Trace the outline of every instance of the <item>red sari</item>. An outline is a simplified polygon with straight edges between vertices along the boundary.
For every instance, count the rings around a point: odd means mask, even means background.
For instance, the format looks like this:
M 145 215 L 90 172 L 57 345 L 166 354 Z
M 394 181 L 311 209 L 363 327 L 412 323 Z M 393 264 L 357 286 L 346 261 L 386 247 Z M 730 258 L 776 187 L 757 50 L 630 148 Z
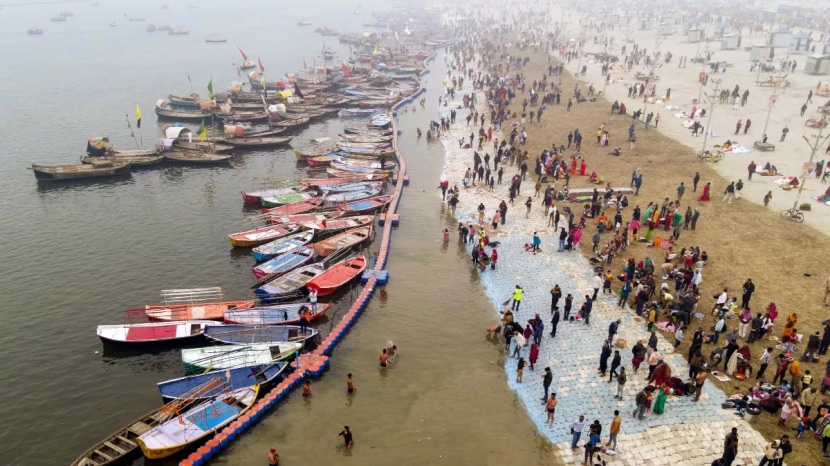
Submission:
M 709 193 L 711 185 L 707 184 L 703 187 L 703 191 L 700 197 L 699 196 L 699 201 L 710 201 L 710 197 Z
M 573 176 L 576 172 L 576 168 L 577 164 L 576 159 L 575 157 L 572 157 L 572 161 L 571 161 L 569 173 Z
M 585 160 L 583 159 L 580 166 L 579 176 L 585 176 L 587 165 Z

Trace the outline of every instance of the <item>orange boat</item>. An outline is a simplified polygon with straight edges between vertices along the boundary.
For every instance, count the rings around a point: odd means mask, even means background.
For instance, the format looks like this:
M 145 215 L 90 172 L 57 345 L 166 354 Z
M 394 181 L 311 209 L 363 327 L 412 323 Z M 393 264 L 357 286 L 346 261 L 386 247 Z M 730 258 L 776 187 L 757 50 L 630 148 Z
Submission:
M 324 296 L 332 293 L 362 273 L 366 266 L 366 260 L 364 256 L 359 256 L 354 258 L 348 259 L 334 265 L 307 283 L 306 288 L 317 291 L 318 296 Z
M 263 214 L 274 216 L 295 215 L 306 213 L 315 209 L 322 203 L 323 199 L 321 196 L 292 203 L 273 208 L 263 208 Z
M 330 255 L 340 249 L 351 247 L 359 244 L 370 239 L 372 232 L 372 224 L 351 229 L 320 241 L 314 244 L 314 249 L 317 255 L 321 257 L 325 257 Z
M 256 300 L 246 300 L 242 301 L 228 301 L 207 303 L 187 304 L 165 305 L 149 305 L 145 306 L 144 312 L 148 319 L 155 321 L 209 320 L 223 320 L 225 311 L 236 309 L 247 309 L 252 307 L 256 304 Z

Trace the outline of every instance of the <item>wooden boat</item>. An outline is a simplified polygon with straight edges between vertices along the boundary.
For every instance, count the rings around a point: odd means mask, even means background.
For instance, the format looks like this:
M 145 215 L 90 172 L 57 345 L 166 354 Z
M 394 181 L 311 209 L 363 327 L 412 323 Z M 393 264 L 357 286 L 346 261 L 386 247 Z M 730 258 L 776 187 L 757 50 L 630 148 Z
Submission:
M 342 150 L 354 154 L 369 155 L 380 156 L 391 155 L 395 153 L 394 147 L 390 144 L 375 144 L 353 143 L 338 143 L 338 147 Z
M 272 208 L 308 200 L 315 197 L 315 193 L 305 192 L 296 192 L 273 196 L 262 196 L 261 201 L 262 205 L 267 208 Z
M 317 208 L 322 202 L 322 197 L 316 197 L 310 199 L 269 209 L 263 209 L 263 213 L 272 216 L 294 215 L 309 212 Z
M 389 136 L 393 136 L 393 131 L 389 130 L 384 130 L 372 127 L 364 126 L 362 127 L 350 127 L 344 128 L 344 133 L 347 135 L 365 135 L 378 137 Z
M 387 181 L 389 177 L 389 174 L 383 173 L 362 173 L 350 172 L 337 169 L 330 166 L 326 171 L 328 176 L 337 179 L 345 180 L 343 179 L 353 180 L 355 176 L 363 177 L 364 180 L 381 181 Z
M 300 228 L 296 225 L 270 225 L 256 229 L 235 233 L 228 235 L 230 243 L 235 247 L 252 247 L 260 245 L 297 232 Z
M 168 102 L 173 106 L 184 108 L 197 109 L 201 109 L 201 101 L 198 94 L 193 93 L 188 96 L 184 96 L 168 95 Z
M 212 346 L 200 348 L 186 348 L 182 350 L 182 360 L 188 374 L 203 372 L 207 370 L 221 370 L 287 360 L 303 348 L 303 342 L 272 342 L 249 345 L 232 345 Z
M 219 343 L 237 345 L 245 345 L 280 342 L 302 342 L 314 338 L 319 334 L 319 330 L 309 327 L 304 330 L 299 326 L 284 325 L 280 326 L 272 326 L 241 324 L 232 325 L 228 324 L 208 328 L 205 335 L 210 339 Z
M 375 212 L 381 209 L 391 202 L 393 195 L 384 195 L 372 198 L 364 199 L 346 203 L 336 206 L 335 209 L 343 211 L 349 214 L 358 214 L 371 212 Z
M 338 141 L 345 143 L 367 143 L 376 144 L 387 143 L 391 143 L 392 139 L 392 136 L 384 136 L 365 134 L 342 134 L 338 136 Z
M 332 194 L 356 191 L 364 190 L 364 189 L 377 187 L 382 189 L 383 185 L 383 182 L 367 182 L 363 181 L 355 182 L 350 182 L 348 181 L 340 184 L 330 184 L 319 186 L 317 189 L 326 194 Z
M 356 174 L 348 177 L 338 178 L 300 179 L 296 181 L 303 185 L 310 186 L 321 187 L 333 185 L 337 185 L 349 182 L 353 180 L 356 182 L 358 181 L 362 181 L 365 179 L 364 175 Z
M 226 312 L 224 320 L 226 324 L 261 325 L 297 325 L 300 321 L 299 310 L 304 307 L 310 309 L 309 303 L 292 303 L 280 305 L 259 307 L 245 310 L 235 310 Z M 308 320 L 313 321 L 323 316 L 331 308 L 331 304 L 327 303 L 318 303 L 314 312 L 313 310 Z M 306 267 L 320 266 L 318 264 Z
M 159 120 L 169 120 L 185 122 L 191 122 L 198 123 L 202 121 L 212 121 L 214 116 L 213 112 L 206 111 L 204 112 L 175 110 L 171 108 L 164 108 L 156 107 L 155 112 Z
M 396 164 L 392 162 L 388 162 L 383 158 L 364 156 L 350 156 L 348 157 L 341 157 L 334 162 L 337 162 L 337 166 L 342 166 L 366 168 L 376 170 L 393 170 L 396 168 Z
M 158 322 L 127 324 L 99 325 L 97 329 L 97 334 L 104 344 L 143 344 L 179 342 L 203 337 L 205 327 L 209 324 L 216 325 L 216 322 L 201 320 L 191 320 L 178 322 Z
M 264 196 L 277 196 L 296 192 L 300 192 L 306 189 L 305 185 L 297 187 L 271 188 L 248 192 L 244 191 L 241 192 L 244 204 L 261 204 L 261 198 Z
M 338 152 L 333 152 L 323 155 L 314 157 L 304 158 L 309 167 L 315 168 L 324 167 L 328 165 L 333 161 L 338 159 L 343 156 L 347 154 L 345 151 L 336 151 Z
M 69 165 L 60 165 L 52 166 L 32 164 L 32 169 L 37 180 L 42 181 L 61 181 L 129 175 L 132 164 L 128 161 L 110 162 L 112 161 L 98 161 L 91 164 Z
M 164 159 L 171 163 L 199 165 L 213 165 L 228 164 L 231 156 L 214 153 L 191 151 L 169 151 L 163 153 Z
M 235 147 L 244 148 L 248 148 L 271 147 L 289 144 L 293 137 L 276 137 L 272 136 L 268 137 L 252 136 L 248 137 L 242 137 L 228 138 L 224 139 L 224 142 Z
M 370 224 L 349 230 L 318 242 L 314 244 L 314 249 L 318 256 L 323 257 L 328 256 L 341 249 L 352 247 L 360 244 L 371 239 L 372 235 L 372 225 Z
M 180 140 L 176 140 L 173 145 L 174 148 L 183 151 L 192 151 L 210 153 L 220 153 L 233 151 L 234 147 L 230 145 L 213 142 L 194 141 Z
M 330 168 L 341 171 L 346 172 L 368 174 L 375 174 L 377 173 L 382 174 L 391 175 L 394 169 L 388 169 L 372 168 L 360 166 L 352 164 L 347 164 L 340 161 L 334 161 L 330 164 Z
M 125 460 L 138 453 L 139 449 L 136 440 L 140 435 L 146 433 L 175 416 L 175 411 L 164 405 L 136 419 L 124 427 L 116 431 L 106 438 L 90 448 L 76 459 L 70 466 L 110 466 Z M 187 402 L 179 404 L 185 407 Z
M 164 161 L 164 157 L 160 155 L 129 155 L 117 153 L 112 155 L 102 156 L 82 156 L 80 160 L 84 164 L 90 164 L 90 165 L 101 162 L 108 162 L 114 164 L 122 162 L 130 162 L 132 168 L 157 165 Z
M 314 236 L 313 232 L 304 231 L 286 236 L 266 244 L 256 247 L 252 250 L 254 257 L 257 262 L 267 261 L 274 258 L 279 255 L 296 249 L 309 243 Z
M 255 403 L 259 390 L 259 385 L 232 390 L 188 409 L 177 416 L 159 425 L 137 438 L 137 442 L 146 458 L 151 460 L 165 458 L 180 452 L 211 435 L 232 422 L 246 412 Z
M 343 216 L 343 212 L 333 211 L 335 212 L 316 213 L 289 215 L 278 215 L 266 214 L 266 220 L 271 224 L 299 224 L 305 222 L 314 222 L 326 219 L 333 219 Z
M 313 230 L 317 233 L 333 233 L 339 231 L 372 224 L 374 217 L 372 216 L 357 216 L 353 217 L 345 217 L 337 219 L 303 223 L 299 225 L 304 229 L 309 230 Z
M 303 117 L 295 117 L 283 119 L 279 121 L 275 121 L 273 124 L 278 127 L 291 128 L 297 128 L 306 125 L 310 123 L 310 119 L 307 115 Z
M 269 120 L 268 114 L 263 111 L 259 112 L 240 112 L 233 111 L 229 112 L 215 112 L 216 117 L 232 122 L 264 123 Z
M 308 282 L 305 287 L 310 290 L 315 290 L 319 296 L 329 295 L 362 273 L 366 266 L 366 259 L 362 255 L 354 258 L 348 259 L 334 265 L 318 276 Z
M 172 321 L 195 320 L 221 320 L 225 311 L 232 309 L 245 309 L 253 307 L 257 303 L 253 300 L 245 300 L 241 301 L 229 301 L 188 304 L 154 305 L 149 305 L 145 306 L 144 311 L 145 315 L 152 321 Z
M 252 270 L 254 275 L 258 281 L 269 280 L 277 277 L 311 261 L 315 257 L 314 249 L 309 246 L 303 246 L 279 255 L 267 261 L 256 266 Z
M 237 389 L 259 385 L 262 390 L 266 390 L 271 386 L 276 385 L 282 376 L 291 366 L 285 362 L 275 362 L 259 365 L 244 366 L 232 369 L 211 371 L 201 374 L 196 374 L 159 382 L 157 386 L 164 402 L 168 403 L 181 398 L 194 389 L 215 378 L 222 378 L 223 384 L 204 394 L 205 395 L 197 400 L 200 401 L 220 395 L 225 386 Z
M 377 113 L 378 109 L 374 108 L 367 109 L 359 108 L 344 108 L 339 110 L 338 116 L 342 118 L 364 118 L 373 115 Z
M 331 138 L 325 137 L 317 138 L 311 140 L 300 148 L 295 148 L 295 154 L 298 160 L 303 160 L 307 158 L 321 156 L 333 152 L 337 150 L 336 143 Z
M 332 207 L 341 204 L 351 202 L 376 196 L 382 191 L 382 184 L 379 185 L 370 186 L 358 191 L 350 191 L 328 195 L 324 197 L 324 205 L 327 207 Z

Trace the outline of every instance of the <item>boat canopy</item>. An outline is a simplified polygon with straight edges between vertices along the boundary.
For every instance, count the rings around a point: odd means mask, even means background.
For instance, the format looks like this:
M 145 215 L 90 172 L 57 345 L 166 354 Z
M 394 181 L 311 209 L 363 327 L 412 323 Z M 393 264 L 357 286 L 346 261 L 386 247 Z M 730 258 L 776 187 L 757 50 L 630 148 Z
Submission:
M 162 99 L 158 99 L 155 103 L 156 108 L 163 109 L 170 109 L 170 103 L 166 100 Z
M 185 136 L 189 133 L 192 133 L 190 129 L 183 127 L 169 127 L 164 130 L 166 140 L 167 139 L 177 139 L 181 137 Z

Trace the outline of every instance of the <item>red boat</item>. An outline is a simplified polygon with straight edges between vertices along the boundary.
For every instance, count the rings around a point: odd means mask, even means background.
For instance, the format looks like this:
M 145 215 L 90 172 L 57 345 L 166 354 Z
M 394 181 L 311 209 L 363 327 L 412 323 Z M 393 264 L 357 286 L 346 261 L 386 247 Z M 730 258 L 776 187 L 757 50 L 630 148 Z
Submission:
M 266 220 L 271 224 L 302 224 L 322 222 L 323 221 L 336 219 L 344 215 L 344 212 L 338 211 L 333 212 L 321 213 L 313 213 L 290 215 L 266 214 Z
M 362 273 L 366 266 L 366 259 L 362 255 L 354 258 L 348 259 L 334 265 L 307 283 L 306 288 L 317 291 L 318 296 L 324 296 L 332 293 Z
M 338 205 L 334 207 L 337 210 L 346 212 L 349 215 L 353 215 L 371 212 L 375 212 L 381 209 L 391 202 L 393 195 L 385 195 L 353 201 Z
M 322 203 L 323 199 L 322 197 L 315 197 L 309 199 L 273 208 L 264 208 L 263 213 L 267 215 L 275 215 L 279 216 L 303 214 L 311 211 L 318 207 Z

